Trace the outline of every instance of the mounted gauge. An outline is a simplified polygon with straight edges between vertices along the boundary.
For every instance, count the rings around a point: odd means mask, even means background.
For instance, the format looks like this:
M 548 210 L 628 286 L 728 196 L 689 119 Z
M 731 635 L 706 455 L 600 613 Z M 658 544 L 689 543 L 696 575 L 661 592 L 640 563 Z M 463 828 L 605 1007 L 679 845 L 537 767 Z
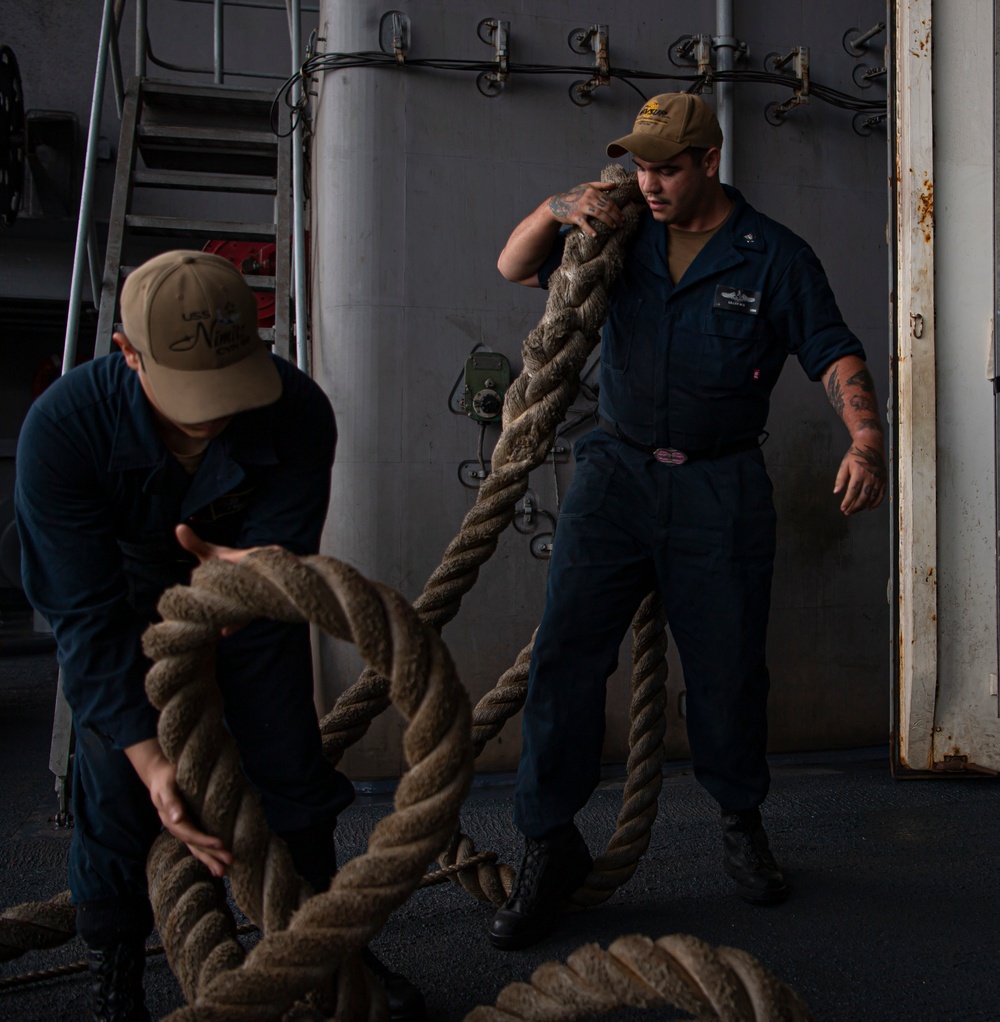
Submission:
M 469 417 L 481 423 L 492 423 L 499 422 L 502 414 L 504 397 L 510 384 L 511 374 L 509 361 L 504 354 L 484 351 L 477 351 L 468 358 L 465 365 L 464 381 L 465 385 L 462 408 Z

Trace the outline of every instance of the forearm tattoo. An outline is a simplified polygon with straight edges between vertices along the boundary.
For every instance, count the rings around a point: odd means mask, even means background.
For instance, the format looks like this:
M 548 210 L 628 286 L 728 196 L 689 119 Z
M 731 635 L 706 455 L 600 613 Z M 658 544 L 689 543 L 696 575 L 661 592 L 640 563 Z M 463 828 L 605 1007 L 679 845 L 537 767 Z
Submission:
M 826 389 L 831 405 L 852 432 L 867 429 L 882 432 L 883 428 L 876 401 L 874 383 L 869 371 L 866 367 L 854 372 L 842 385 L 839 371 L 835 368 L 829 376 Z M 845 413 L 849 407 L 850 412 Z
M 827 387 L 827 392 L 830 403 L 838 415 L 842 416 L 844 409 L 844 402 L 842 389 L 837 371 L 835 369 L 831 372 Z
M 579 185 L 566 192 L 554 196 L 550 199 L 548 204 L 551 211 L 556 218 L 561 220 L 568 217 L 571 214 L 573 207 L 582 195 L 585 190 L 585 186 Z
M 874 384 L 869 371 L 865 367 L 851 376 L 847 381 L 847 386 L 855 386 L 867 393 L 874 393 Z
M 850 405 L 855 411 L 874 412 L 877 410 L 874 401 L 866 395 L 854 393 L 849 399 Z
M 874 477 L 883 483 L 886 477 L 886 467 L 884 457 L 881 451 L 870 446 L 861 447 L 855 443 L 851 449 L 851 455 L 864 464 Z

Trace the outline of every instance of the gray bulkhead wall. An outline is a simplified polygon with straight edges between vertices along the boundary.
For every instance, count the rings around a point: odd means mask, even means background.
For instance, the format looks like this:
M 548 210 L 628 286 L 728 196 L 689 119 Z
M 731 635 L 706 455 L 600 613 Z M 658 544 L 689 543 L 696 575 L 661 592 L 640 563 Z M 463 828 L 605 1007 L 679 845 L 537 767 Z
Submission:
M 512 227 L 547 195 L 600 175 L 606 142 L 629 128 L 642 99 L 622 81 L 600 89 L 589 107 L 574 106 L 567 92 L 576 75 L 513 75 L 500 96 L 490 99 L 477 92 L 474 72 L 360 68 L 326 73 L 318 81 L 312 159 L 312 277 L 314 374 L 331 396 L 338 414 L 340 440 L 323 551 L 416 598 L 476 496 L 459 482 L 459 464 L 476 458 L 478 426 L 449 410 L 449 396 L 474 345 L 501 351 L 520 367 L 520 344 L 544 310 L 545 294 L 506 283 L 495 269 L 496 257 Z M 848 438 L 819 385 L 809 382 L 793 358 L 775 392 L 765 455 L 775 483 L 779 537 L 770 633 L 772 751 L 882 745 L 888 733 L 888 509 L 845 520 L 831 491 Z M 781 128 L 765 122 L 764 107 L 791 94 L 774 86 L 736 85 L 735 182 L 753 204 L 806 237 L 821 256 L 847 321 L 864 342 L 883 405 L 888 379 L 885 137 L 856 135 L 849 112 L 816 102 L 792 111 Z M 509 528 L 444 635 L 474 702 L 490 689 L 531 635 L 543 606 L 547 563 L 530 556 L 528 538 Z M 410 56 L 490 61 L 493 51 L 476 36 L 480 18 L 508 19 L 512 62 L 588 66 L 593 59 L 570 52 L 567 37 L 599 14 L 560 0 L 482 7 L 462 2 L 400 2 L 411 23 Z M 810 46 L 813 79 L 857 95 L 843 33 L 886 20 L 883 3 L 828 5 L 787 2 L 754 6 L 752 19 L 737 3 L 735 32 L 750 44 L 752 67 L 760 68 L 765 54 Z M 715 5 L 704 0 L 665 6 L 623 2 L 602 4 L 599 17 L 608 26 L 612 66 L 671 72 L 666 48 L 682 34 L 714 33 Z M 319 30 L 328 53 L 376 50 L 384 6 L 356 0 L 325 0 Z M 401 769 L 401 718 L 390 710 L 344 760 L 353 777 L 393 776 Z M 355 679 L 359 665 L 353 648 L 320 638 L 319 697 L 326 706 Z M 621 667 L 609 685 L 606 761 L 623 762 L 627 754 L 628 678 Z M 541 507 L 554 514 L 572 476 L 572 459 L 539 467 L 529 481 Z M 671 652 L 667 747 L 670 758 L 685 759 L 682 671 Z M 520 746 L 518 717 L 479 759 L 480 770 L 513 770 Z M 640 82 L 647 96 L 678 86 Z M 881 66 L 883 35 L 866 61 Z M 486 454 L 496 440 L 497 427 L 488 427 Z

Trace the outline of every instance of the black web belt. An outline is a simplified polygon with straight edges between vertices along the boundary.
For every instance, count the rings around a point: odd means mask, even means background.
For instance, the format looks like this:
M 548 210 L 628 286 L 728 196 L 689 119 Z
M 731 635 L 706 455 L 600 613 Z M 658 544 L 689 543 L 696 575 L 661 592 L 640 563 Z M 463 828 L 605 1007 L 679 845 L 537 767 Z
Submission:
M 659 462 L 669 465 L 679 465 L 692 461 L 714 459 L 760 447 L 760 443 L 757 436 L 728 442 L 720 441 L 709 447 L 686 451 L 670 447 L 657 447 L 640 443 L 625 435 L 616 424 L 610 422 L 601 417 L 598 421 L 603 431 L 635 449 L 653 457 Z

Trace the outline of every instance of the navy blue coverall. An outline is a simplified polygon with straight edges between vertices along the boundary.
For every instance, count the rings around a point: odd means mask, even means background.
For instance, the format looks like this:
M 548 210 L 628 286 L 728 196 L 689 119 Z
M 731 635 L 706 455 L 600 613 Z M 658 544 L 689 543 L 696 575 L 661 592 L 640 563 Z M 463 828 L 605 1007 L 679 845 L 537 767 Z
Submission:
M 194 560 L 175 541 L 174 526 L 186 522 L 206 542 L 236 547 L 278 544 L 300 555 L 316 553 L 325 518 L 336 437 L 333 411 L 318 385 L 285 360 L 274 358 L 283 382 L 283 395 L 273 405 L 239 414 L 209 446 L 195 476 L 188 475 L 163 444 L 136 374 L 118 352 L 74 369 L 45 392 L 31 408 L 19 437 L 15 499 L 25 587 L 31 603 L 52 625 L 76 735 L 73 780 L 74 829 L 70 855 L 70 884 L 82 937 L 92 944 L 130 934 L 144 937 L 151 925 L 145 874 L 145 855 L 162 826 L 145 789 L 122 749 L 156 735 L 157 713 L 145 697 L 144 679 L 148 664 L 140 649 L 141 634 L 156 617 L 155 604 L 166 587 L 189 582 Z M 225 722 L 239 744 L 243 771 L 260 796 L 270 826 L 288 841 L 299 872 L 315 884 L 327 883 L 335 867 L 332 834 L 337 814 L 354 799 L 351 783 L 323 759 L 313 698 L 308 625 L 258 621 L 218 643 L 217 676 L 225 701 Z
M 768 792 L 766 701 L 769 685 L 765 648 L 775 541 L 772 487 L 756 440 L 764 431 L 772 391 L 787 355 L 793 353 L 814 382 L 837 358 L 865 355 L 861 343 L 845 326 L 819 260 L 802 239 L 750 207 L 736 189 L 726 188 L 735 210 L 674 286 L 668 271 L 667 228 L 646 211 L 628 246 L 622 273 L 612 290 L 602 338 L 599 411 L 605 427 L 580 438 L 575 448 L 576 472 L 559 517 L 542 620 L 534 645 L 523 722 L 523 744 L 515 795 L 515 823 L 528 838 L 542 838 L 568 824 L 597 785 L 604 733 L 606 680 L 616 667 L 620 643 L 642 598 L 655 588 L 660 595 L 684 670 L 689 741 L 696 777 L 726 812 L 758 807 Z M 691 457 L 684 464 L 665 464 L 633 445 L 679 449 Z M 537 276 L 544 287 L 562 258 L 559 241 Z

